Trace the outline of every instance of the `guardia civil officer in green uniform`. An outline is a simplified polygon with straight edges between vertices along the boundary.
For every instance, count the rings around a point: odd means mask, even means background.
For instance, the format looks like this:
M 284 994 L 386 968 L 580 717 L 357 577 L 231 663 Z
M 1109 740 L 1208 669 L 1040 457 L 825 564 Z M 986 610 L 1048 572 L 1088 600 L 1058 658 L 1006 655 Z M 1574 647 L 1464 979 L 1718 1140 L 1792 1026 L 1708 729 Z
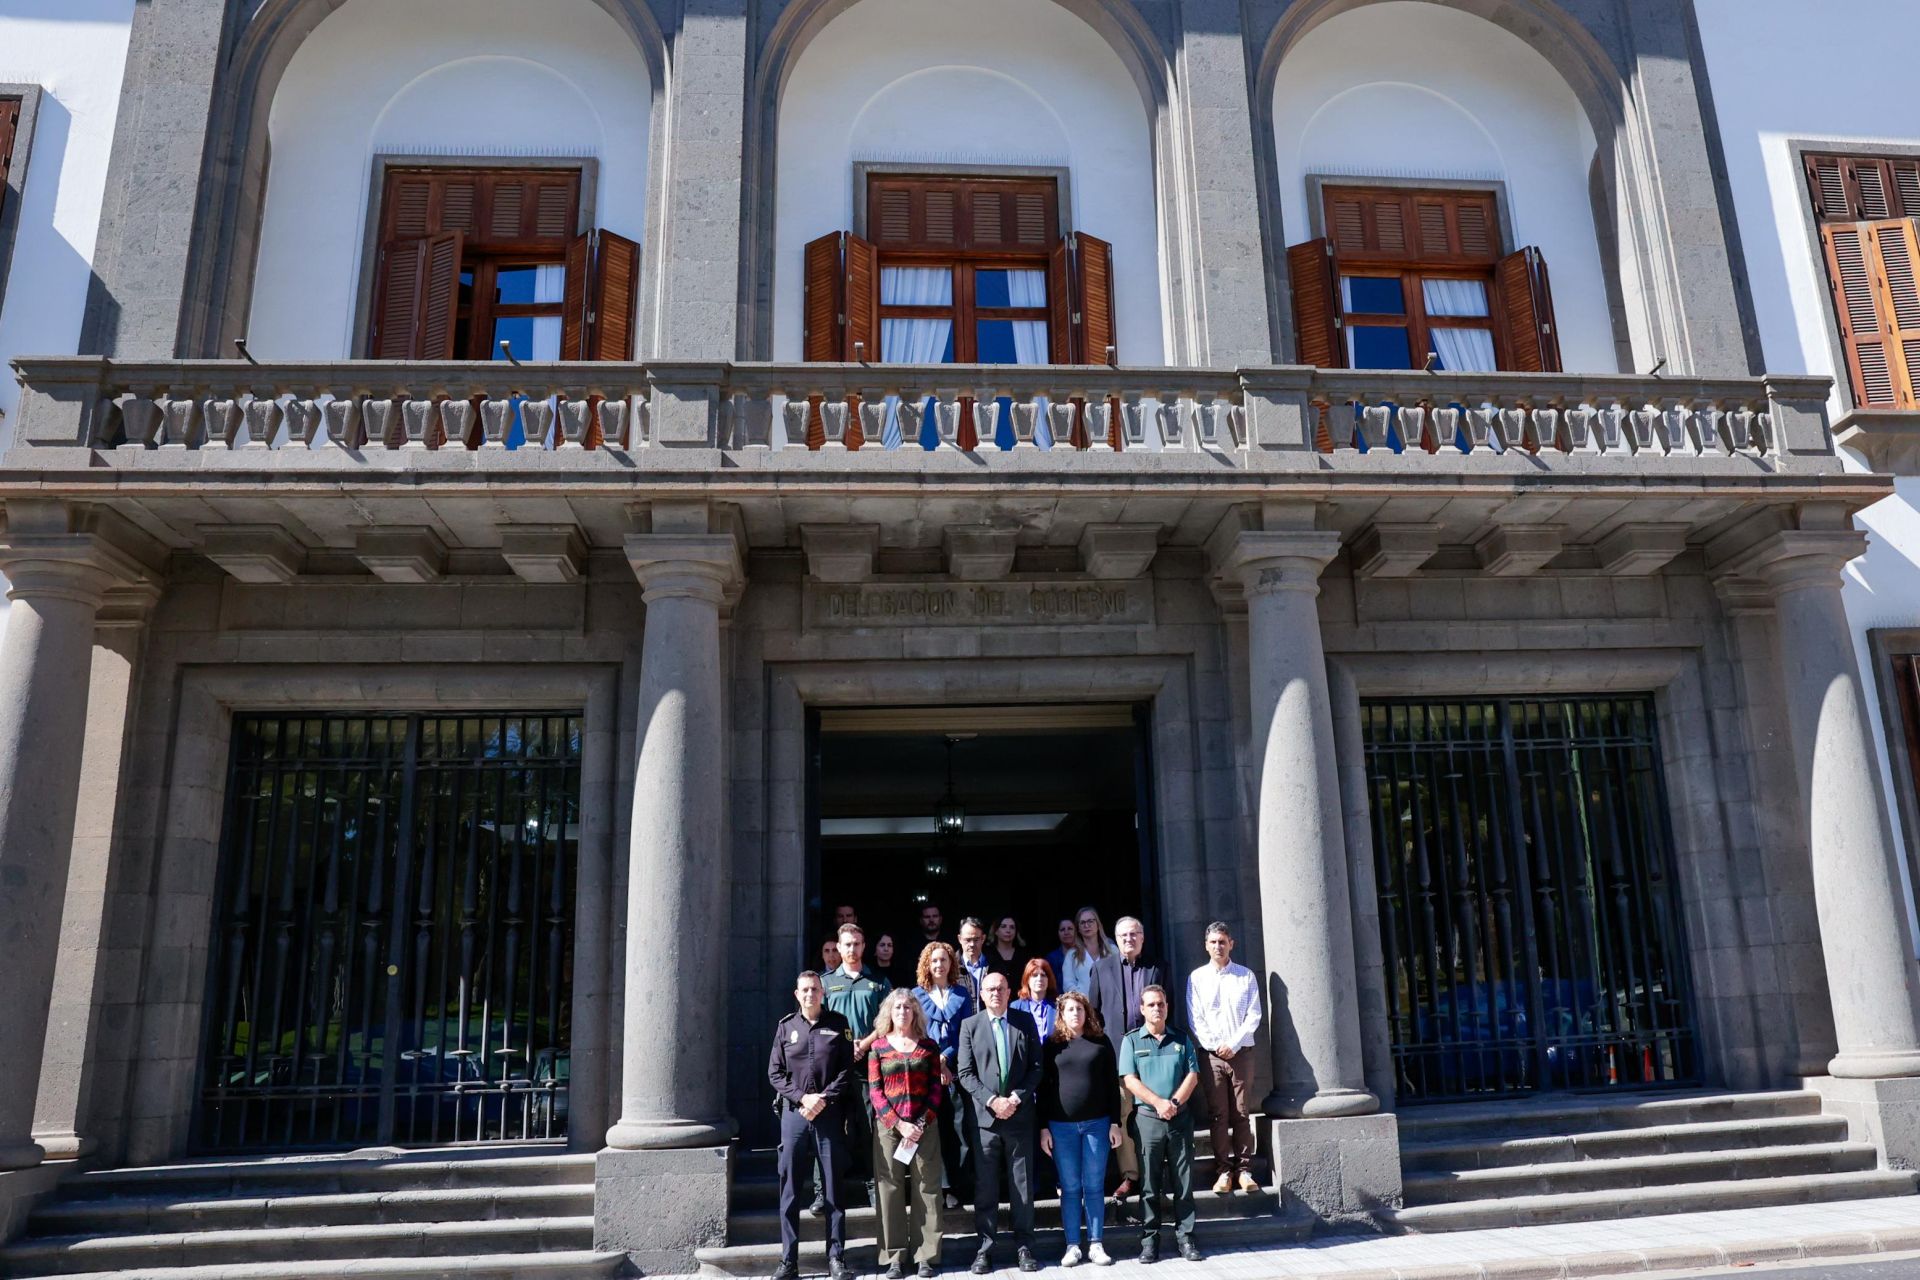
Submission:
M 1194 1240 L 1195 1214 L 1193 1184 L 1194 1117 L 1187 1106 L 1200 1083 L 1198 1055 L 1192 1039 L 1168 1023 L 1169 1000 L 1163 987 L 1149 984 L 1141 993 L 1140 1008 L 1143 1024 L 1122 1039 L 1118 1065 L 1122 1083 L 1135 1102 L 1127 1124 L 1133 1130 L 1142 1167 L 1143 1238 L 1139 1260 L 1143 1263 L 1157 1262 L 1162 1194 L 1169 1194 L 1177 1242 L 1182 1258 L 1194 1262 L 1203 1258 Z
M 882 1033 L 875 1029 L 881 1007 L 893 986 L 885 974 L 864 965 L 865 933 L 856 923 L 847 923 L 837 932 L 842 965 L 825 976 L 825 1007 L 845 1018 L 853 1032 L 856 1072 L 864 1079 L 869 1050 Z M 849 1140 L 852 1176 L 870 1188 L 873 1179 L 871 1103 L 864 1088 L 859 1091 L 864 1105 L 849 1112 Z
M 858 1109 L 855 1101 L 864 1091 L 854 1069 L 854 1036 L 844 1016 L 824 1008 L 825 986 L 820 974 L 810 970 L 799 974 L 794 995 L 799 1008 L 776 1026 L 767 1075 L 780 1101 L 781 1131 L 778 1166 L 782 1261 L 775 1280 L 796 1280 L 798 1273 L 798 1235 L 801 1177 L 817 1160 L 822 1171 L 821 1188 L 827 1212 L 829 1267 L 832 1280 L 851 1280 L 852 1272 L 844 1261 L 845 1215 L 841 1189 L 848 1159 L 847 1116 Z

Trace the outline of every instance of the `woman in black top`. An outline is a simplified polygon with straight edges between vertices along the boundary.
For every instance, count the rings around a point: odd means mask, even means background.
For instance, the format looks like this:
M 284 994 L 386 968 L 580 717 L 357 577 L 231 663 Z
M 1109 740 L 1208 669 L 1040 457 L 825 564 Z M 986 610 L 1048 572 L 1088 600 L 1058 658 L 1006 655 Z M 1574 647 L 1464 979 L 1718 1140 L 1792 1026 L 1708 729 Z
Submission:
M 1086 1237 L 1085 1258 L 1097 1265 L 1113 1264 L 1102 1243 L 1104 1224 L 1104 1183 L 1108 1151 L 1121 1145 L 1117 1060 L 1086 995 L 1068 991 L 1059 997 L 1055 1029 L 1045 1048 L 1039 1115 L 1046 1125 L 1040 1136 L 1041 1149 L 1054 1158 L 1061 1185 L 1061 1211 L 1067 1247 L 1061 1265 L 1075 1267 L 1083 1260 L 1081 1238 Z

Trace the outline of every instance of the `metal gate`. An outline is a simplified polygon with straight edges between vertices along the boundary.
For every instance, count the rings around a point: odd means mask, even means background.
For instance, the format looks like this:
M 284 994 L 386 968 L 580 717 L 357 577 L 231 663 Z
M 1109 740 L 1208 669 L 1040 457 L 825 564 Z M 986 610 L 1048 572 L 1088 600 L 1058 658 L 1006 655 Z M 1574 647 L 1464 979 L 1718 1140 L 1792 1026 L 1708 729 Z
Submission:
M 1403 1101 L 1521 1094 L 1544 1090 L 1671 1086 L 1696 1078 L 1696 1053 L 1686 961 L 1652 702 L 1643 696 L 1561 700 L 1373 701 L 1363 707 L 1381 932 L 1397 1088 Z
M 205 1150 L 451 1143 L 563 1137 L 567 1122 L 574 906 L 582 724 L 575 714 L 514 713 L 470 716 L 274 715 L 235 718 L 196 1137 Z

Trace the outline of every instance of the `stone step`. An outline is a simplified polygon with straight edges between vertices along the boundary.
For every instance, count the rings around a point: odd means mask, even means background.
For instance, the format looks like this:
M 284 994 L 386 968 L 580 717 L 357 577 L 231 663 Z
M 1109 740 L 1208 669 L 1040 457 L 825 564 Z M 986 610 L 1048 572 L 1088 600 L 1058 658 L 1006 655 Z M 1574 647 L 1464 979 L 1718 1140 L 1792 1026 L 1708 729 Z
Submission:
M 1494 1136 L 1503 1139 L 1596 1133 L 1623 1129 L 1818 1115 L 1822 1106 L 1818 1095 L 1807 1091 L 1725 1094 L 1696 1091 L 1679 1093 L 1635 1094 L 1602 1097 L 1554 1095 L 1537 1099 L 1408 1107 L 1397 1113 L 1402 1144 L 1462 1143 Z
M 1305 1240 L 1311 1231 L 1311 1221 L 1303 1215 L 1284 1217 L 1274 1213 L 1234 1217 L 1208 1217 L 1203 1214 L 1195 1236 L 1203 1250 L 1276 1246 Z M 701 1275 L 756 1277 L 770 1276 L 780 1262 L 780 1244 L 774 1242 L 696 1249 L 695 1256 Z M 823 1223 L 803 1216 L 799 1261 L 803 1272 L 821 1272 L 827 1266 Z M 977 1249 L 977 1237 L 970 1230 L 945 1233 L 942 1262 L 946 1273 L 965 1266 Z M 1117 1259 L 1136 1258 L 1141 1231 L 1136 1224 L 1112 1222 L 1110 1212 L 1104 1240 Z M 874 1237 L 855 1232 L 850 1226 L 846 1257 L 857 1273 L 879 1272 Z M 1036 1229 L 1035 1252 L 1045 1267 L 1055 1264 L 1064 1247 L 1064 1236 L 1058 1228 Z M 1014 1245 L 1006 1234 L 1003 1215 L 1001 1238 L 995 1253 L 997 1265 L 1011 1265 Z M 1162 1257 L 1175 1257 L 1171 1233 L 1162 1229 Z
M 441 1148 L 426 1150 L 380 1149 L 377 1153 L 194 1160 L 176 1164 L 87 1171 L 62 1180 L 58 1193 L 64 1198 L 176 1195 L 209 1198 L 228 1195 L 256 1197 L 265 1192 L 316 1194 L 408 1189 L 592 1184 L 594 1173 L 594 1153 L 570 1153 L 561 1144 L 516 1145 L 507 1149 Z
M 1661 1187 L 1656 1194 L 1638 1187 L 1564 1194 L 1488 1198 L 1462 1202 L 1410 1206 L 1383 1214 L 1385 1226 L 1409 1232 L 1437 1232 L 1596 1221 L 1643 1216 L 1906 1196 L 1914 1194 L 1916 1173 L 1875 1169 L 1856 1172 L 1697 1183 Z
M 41 1276 L 173 1267 L 208 1266 L 301 1260 L 316 1273 L 331 1273 L 345 1260 L 499 1255 L 511 1250 L 530 1254 L 549 1251 L 591 1252 L 594 1220 L 590 1215 L 553 1218 L 521 1218 L 474 1222 L 388 1223 L 302 1228 L 285 1227 L 97 1236 L 50 1236 L 25 1239 L 0 1250 L 0 1277 Z
M 1272 1216 L 1278 1211 L 1278 1201 L 1271 1191 L 1222 1195 L 1206 1190 L 1196 1192 L 1196 1215 L 1203 1220 Z M 731 1244 L 748 1245 L 779 1241 L 778 1211 L 772 1207 L 742 1210 L 737 1203 L 729 1218 L 728 1238 Z M 877 1236 L 877 1210 L 869 1205 L 847 1212 L 848 1239 Z M 1060 1199 L 1053 1197 L 1036 1201 L 1036 1229 L 1056 1230 L 1060 1227 Z M 970 1229 L 975 1218 L 972 1208 L 945 1211 L 943 1221 L 950 1230 Z M 815 1218 L 803 1211 L 801 1221 L 819 1223 L 819 1231 L 824 1233 L 824 1218 Z M 1121 1221 L 1112 1202 L 1108 1201 L 1107 1222 Z M 1136 1197 L 1125 1204 L 1128 1214 L 1134 1213 L 1140 1203 Z M 1008 1215 L 1004 1206 L 999 1214 L 1002 1231 L 1007 1227 Z
M 735 1149 L 734 1180 L 737 1188 L 741 1183 L 774 1182 L 777 1176 L 777 1150 L 767 1148 Z M 1201 1172 L 1205 1171 L 1205 1181 L 1211 1182 L 1213 1162 L 1209 1130 L 1203 1127 L 1195 1130 L 1195 1184 L 1203 1181 Z M 1256 1115 L 1253 1119 L 1257 1171 L 1264 1177 L 1269 1166 L 1266 1158 L 1269 1128 L 1264 1117 Z
M 65 1273 L 65 1280 L 314 1280 L 316 1274 L 353 1280 L 538 1280 L 589 1280 L 593 1277 L 625 1275 L 626 1254 L 573 1250 L 548 1252 L 412 1258 L 406 1257 L 333 1260 L 318 1274 L 313 1262 L 305 1260 L 175 1267 L 137 1267 L 130 1269 Z
M 1844 1118 L 1814 1114 L 1800 1116 L 1639 1127 L 1603 1132 L 1478 1141 L 1402 1142 L 1402 1170 L 1409 1175 L 1426 1172 L 1600 1160 L 1691 1152 L 1724 1151 L 1846 1140 L 1849 1128 Z
M 1830 1143 L 1714 1152 L 1698 1152 L 1416 1174 L 1404 1178 L 1404 1196 L 1408 1205 L 1639 1188 L 1666 1188 L 1676 1185 L 1868 1171 L 1877 1167 L 1877 1152 L 1870 1143 Z
M 434 1188 L 273 1197 L 197 1198 L 168 1195 L 55 1200 L 38 1208 L 28 1221 L 28 1237 L 118 1233 L 162 1234 L 212 1230 L 341 1226 L 364 1224 L 450 1222 L 535 1218 L 591 1217 L 595 1203 L 592 1183 L 556 1185 Z

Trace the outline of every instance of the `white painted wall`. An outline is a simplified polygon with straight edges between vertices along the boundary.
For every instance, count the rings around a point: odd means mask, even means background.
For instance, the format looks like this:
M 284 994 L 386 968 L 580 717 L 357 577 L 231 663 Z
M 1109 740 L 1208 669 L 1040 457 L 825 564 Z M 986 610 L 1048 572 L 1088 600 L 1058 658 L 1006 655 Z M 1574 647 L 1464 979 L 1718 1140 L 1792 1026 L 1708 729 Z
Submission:
M 0 83 L 40 85 L 42 92 L 10 269 L 0 293 L 0 414 L 6 415 L 0 434 L 9 433 L 19 391 L 5 363 L 22 354 L 73 354 L 78 348 L 134 6 L 133 0 L 8 0 L 0 6 Z
M 1543 57 L 1520 39 L 1484 20 L 1433 4 L 1397 0 L 1358 8 L 1327 21 L 1304 37 L 1279 68 L 1273 106 L 1282 221 L 1289 244 L 1313 236 L 1307 180 L 1310 175 L 1479 181 L 1504 184 L 1514 247 L 1537 245 L 1549 263 L 1564 366 L 1571 371 L 1616 372 L 1618 363 L 1587 182 L 1597 145 L 1589 121 L 1568 85 Z
M 1163 289 L 1153 174 L 1151 124 L 1133 79 L 1105 39 L 1064 9 L 1045 0 L 863 0 L 830 23 L 798 57 L 782 99 L 778 131 L 774 359 L 798 360 L 802 353 L 802 258 L 806 241 L 854 225 L 853 165 L 862 162 L 1059 166 L 1069 170 L 1069 227 L 1109 240 L 1114 248 L 1117 346 L 1122 363 L 1165 362 Z
M 626 33 L 593 0 L 404 0 L 351 0 L 323 21 L 296 53 L 270 107 L 271 168 L 249 329 L 250 349 L 260 358 L 343 358 L 358 351 L 356 310 L 374 155 L 583 156 L 597 159 L 596 224 L 637 240 L 645 232 L 651 85 L 643 57 Z
M 1817 143 L 1843 152 L 1855 145 L 1893 145 L 1920 155 L 1920 111 L 1914 110 L 1912 52 L 1920 43 L 1920 7 L 1911 0 L 1846 0 L 1845 22 L 1826 21 L 1800 0 L 1694 0 L 1767 370 L 1835 377 L 1831 410 L 1836 420 L 1849 409 L 1824 268 L 1809 232 L 1808 195 L 1789 143 Z M 1895 494 L 1859 513 L 1855 523 L 1871 535 L 1868 553 L 1849 566 L 1844 599 L 1875 716 L 1880 707 L 1865 635 L 1870 628 L 1920 626 L 1920 477 L 1897 478 Z M 1884 726 L 1878 746 L 1883 782 L 1890 796 L 1914 784 L 1891 774 Z M 1893 807 L 1897 842 L 1920 838 L 1920 833 L 1901 832 L 1897 802 Z M 1849 455 L 1857 469 L 1868 469 L 1863 458 Z

